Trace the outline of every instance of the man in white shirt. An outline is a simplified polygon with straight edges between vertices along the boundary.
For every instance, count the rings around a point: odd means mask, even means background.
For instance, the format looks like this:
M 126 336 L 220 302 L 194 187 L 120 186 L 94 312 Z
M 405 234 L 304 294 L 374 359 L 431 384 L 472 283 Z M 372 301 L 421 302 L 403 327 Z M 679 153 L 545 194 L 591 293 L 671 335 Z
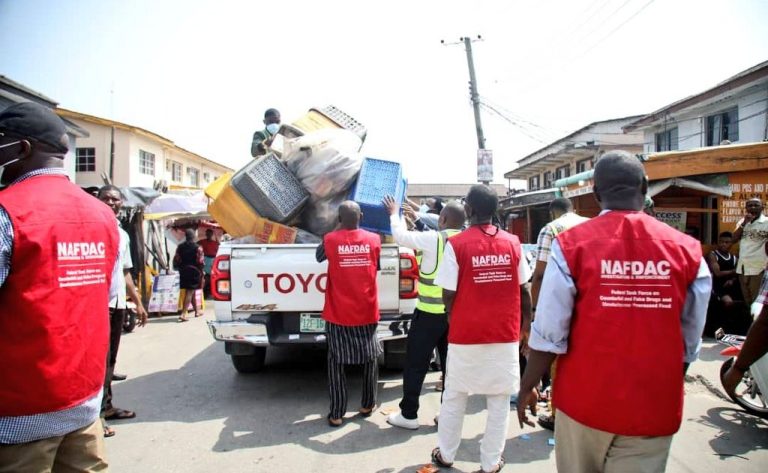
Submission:
M 758 198 L 752 198 L 746 202 L 746 214 L 738 223 L 733 235 L 733 242 L 739 242 L 739 260 L 736 268 L 744 299 L 747 305 L 753 304 L 758 294 L 763 275 L 768 259 L 766 255 L 765 246 L 768 241 L 768 218 L 763 213 L 763 202 Z
M 414 430 L 419 427 L 417 416 L 421 390 L 429 365 L 431 354 L 437 348 L 441 361 L 441 367 L 444 377 L 447 348 L 448 321 L 442 297 L 442 289 L 436 285 L 434 280 L 442 261 L 444 248 L 448 239 L 460 232 L 465 220 L 464 208 L 457 202 L 450 202 L 442 208 L 438 222 L 439 231 L 407 231 L 400 219 L 397 204 L 391 196 L 387 196 L 383 203 L 389 215 L 393 238 L 398 245 L 421 251 L 421 259 L 419 267 L 419 293 L 417 305 L 412 318 L 408 334 L 406 366 L 403 375 L 403 397 L 399 406 L 401 411 L 389 416 L 388 423 L 397 427 Z

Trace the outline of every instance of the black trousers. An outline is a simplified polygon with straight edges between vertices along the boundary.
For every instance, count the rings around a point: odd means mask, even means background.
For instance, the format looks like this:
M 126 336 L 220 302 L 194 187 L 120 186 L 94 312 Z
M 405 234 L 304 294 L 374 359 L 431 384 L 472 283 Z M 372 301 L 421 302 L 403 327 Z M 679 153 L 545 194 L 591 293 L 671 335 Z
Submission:
M 448 343 L 447 339 L 448 329 L 448 320 L 446 314 L 432 314 L 415 309 L 411 322 L 407 343 L 406 364 L 403 375 L 403 398 L 399 405 L 403 417 L 416 420 L 419 407 L 419 399 L 433 350 L 437 348 L 440 359 L 441 368 L 444 378 Z
M 334 419 L 341 419 L 347 411 L 347 386 L 345 368 L 345 364 L 341 363 L 329 356 L 328 359 L 328 383 L 330 399 L 330 417 Z M 363 364 L 363 375 L 361 407 L 367 409 L 374 407 L 377 399 L 378 369 L 378 364 L 375 358 Z
M 102 416 L 105 411 L 112 409 L 112 391 L 111 384 L 117 357 L 124 321 L 125 313 L 125 309 L 119 309 L 109 308 L 110 321 L 109 342 L 109 350 L 107 356 L 107 362 L 104 387 L 104 393 L 101 408 Z

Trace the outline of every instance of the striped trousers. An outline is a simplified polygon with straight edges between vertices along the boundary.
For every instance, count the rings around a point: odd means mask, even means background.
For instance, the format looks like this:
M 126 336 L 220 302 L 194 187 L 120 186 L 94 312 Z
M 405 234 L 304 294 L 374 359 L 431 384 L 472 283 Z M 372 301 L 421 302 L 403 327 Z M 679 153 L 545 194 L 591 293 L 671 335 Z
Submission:
M 345 368 L 346 365 L 335 360 L 329 352 L 328 361 L 328 383 L 330 399 L 330 417 L 334 419 L 342 419 L 347 410 L 347 388 Z M 376 358 L 362 364 L 363 368 L 363 379 L 361 407 L 367 409 L 375 406 L 377 398 L 378 370 L 378 364 Z

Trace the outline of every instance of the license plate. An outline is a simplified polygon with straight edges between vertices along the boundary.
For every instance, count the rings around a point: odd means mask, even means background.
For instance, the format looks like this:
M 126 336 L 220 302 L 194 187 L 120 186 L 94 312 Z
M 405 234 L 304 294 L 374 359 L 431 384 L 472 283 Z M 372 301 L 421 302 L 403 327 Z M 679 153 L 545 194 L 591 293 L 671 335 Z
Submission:
M 325 333 L 325 321 L 321 318 L 320 314 L 304 313 L 300 313 L 300 332 L 307 333 Z

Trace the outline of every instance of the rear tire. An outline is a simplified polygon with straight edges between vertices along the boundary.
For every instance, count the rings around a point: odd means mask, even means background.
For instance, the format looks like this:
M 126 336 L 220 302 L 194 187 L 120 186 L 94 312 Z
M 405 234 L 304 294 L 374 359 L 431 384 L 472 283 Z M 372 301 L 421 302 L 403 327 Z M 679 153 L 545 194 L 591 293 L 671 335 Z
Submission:
M 124 333 L 131 333 L 135 329 L 137 322 L 137 316 L 136 312 L 132 309 L 126 309 L 125 315 L 122 329 Z
M 245 355 L 231 355 L 232 362 L 234 367 L 238 373 L 247 374 L 256 373 L 262 370 L 265 364 L 266 352 L 266 347 L 254 347 L 255 351 L 253 354 Z
M 768 419 L 768 407 L 756 405 L 745 400 L 744 396 L 730 396 L 729 394 L 730 399 L 748 412 L 765 419 Z M 730 358 L 721 365 L 720 373 L 721 385 L 725 375 L 734 362 L 734 358 Z M 747 370 L 742 381 L 737 387 L 737 393 L 740 388 L 746 388 L 744 383 L 750 381 L 754 383 Z M 761 403 L 759 391 L 755 396 L 756 402 Z M 747 393 L 745 394 L 748 396 L 751 394 Z M 753 389 L 757 389 L 756 385 Z

